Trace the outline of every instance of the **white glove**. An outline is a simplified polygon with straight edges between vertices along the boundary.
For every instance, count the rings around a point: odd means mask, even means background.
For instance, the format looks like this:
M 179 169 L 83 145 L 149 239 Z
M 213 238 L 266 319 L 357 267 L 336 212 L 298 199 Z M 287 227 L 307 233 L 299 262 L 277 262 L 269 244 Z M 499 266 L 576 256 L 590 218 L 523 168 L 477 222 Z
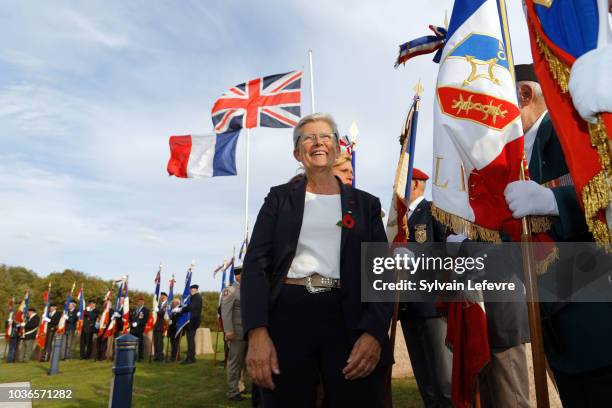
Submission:
M 612 64 L 612 44 L 608 46 L 592 50 L 584 54 L 576 60 L 572 67 L 569 82 L 569 89 L 574 106 L 583 119 L 592 123 L 596 123 L 595 115 L 600 112 L 612 112 L 612 94 L 609 89 L 612 89 L 612 71 L 609 69 Z
M 516 181 L 508 184 L 504 191 L 505 198 L 514 218 L 521 218 L 530 215 L 559 215 L 558 207 L 553 193 L 551 189 L 542 186 L 531 180 L 525 181 Z
M 173 309 L 172 310 L 173 313 L 177 313 L 181 312 L 181 307 L 176 307 Z
M 91 307 L 87 306 L 86 308 L 86 312 L 87 310 L 88 312 L 92 310 Z
M 77 317 L 79 317 L 80 319 L 81 313 L 82 312 L 77 312 Z
M 446 242 L 451 243 L 461 243 L 467 239 L 467 236 L 466 236 L 462 234 L 451 234 L 446 238 Z
M 137 327 L 137 322 L 133 322 L 132 325 L 132 327 Z
M 460 244 L 468 238 L 463 234 L 450 234 L 446 239 L 446 243 L 450 244 L 452 245 L 446 245 L 447 252 L 452 256 L 454 256 L 458 255 L 461 246 L 457 244 Z
M 114 312 L 112 317 L 115 318 L 121 318 L 121 314 L 117 312 Z
M 394 249 L 393 254 L 395 258 L 396 255 L 400 255 L 402 257 L 406 256 L 408 258 L 414 258 L 414 253 L 410 250 L 408 248 L 402 247 L 398 247 Z
M 48 317 L 44 317 L 43 319 L 44 320 L 42 321 L 49 322 L 52 320 Z

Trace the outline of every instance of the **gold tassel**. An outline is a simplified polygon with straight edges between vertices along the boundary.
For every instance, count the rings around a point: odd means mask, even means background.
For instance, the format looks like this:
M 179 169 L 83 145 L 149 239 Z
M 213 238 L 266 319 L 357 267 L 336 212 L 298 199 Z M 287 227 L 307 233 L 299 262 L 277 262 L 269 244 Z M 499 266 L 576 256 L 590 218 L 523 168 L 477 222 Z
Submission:
M 553 77 L 557 82 L 561 89 L 562 93 L 567 93 L 569 89 L 568 87 L 570 72 L 570 68 L 554 54 L 540 37 L 539 34 L 536 34 L 536 41 L 540 51 L 544 56 L 548 64 L 550 72 L 552 73 Z
M 446 226 L 450 227 L 455 233 L 464 235 L 473 240 L 492 242 L 502 242 L 498 231 L 475 225 L 475 224 L 456 215 L 450 214 L 432 204 L 431 208 L 432 214 L 437 220 Z
M 549 216 L 529 216 L 528 219 L 530 224 L 530 228 L 532 233 L 540 233 L 545 232 L 550 230 L 552 226 L 552 222 Z
M 610 232 L 606 224 L 597 218 L 598 211 L 606 209 L 610 202 L 610 184 L 603 170 L 592 179 L 585 185 L 582 191 L 582 197 L 585 213 L 586 223 L 596 242 L 609 251 L 612 242 Z
M 552 263 L 559 259 L 559 250 L 556 246 L 552 252 L 547 255 L 545 259 L 536 262 L 536 276 L 540 276 L 546 273 Z
M 612 250 L 612 234 L 605 223 L 598 219 L 597 215 L 599 211 L 605 211 L 612 201 L 612 195 L 609 191 L 612 187 L 612 180 L 611 149 L 607 131 L 601 115 L 597 115 L 597 124 L 588 123 L 588 127 L 592 146 L 596 149 L 600 159 L 602 170 L 585 185 L 582 191 L 582 200 L 585 213 L 586 222 L 589 230 L 598 244 L 608 251 Z M 539 49 L 547 61 L 549 69 L 560 88 L 562 93 L 567 93 L 571 68 L 557 57 L 537 34 L 536 39 Z
M 582 198 L 585 211 L 585 216 L 588 227 L 596 242 L 607 250 L 612 250 L 612 236 L 606 224 L 597 218 L 599 211 L 605 211 L 612 201 L 612 195 L 610 191 L 612 187 L 612 169 L 609 146 L 609 141 L 606 127 L 600 115 L 597 115 L 597 123 L 593 124 L 589 123 L 588 126 L 592 146 L 596 148 L 603 169 L 585 185 L 582 192 Z

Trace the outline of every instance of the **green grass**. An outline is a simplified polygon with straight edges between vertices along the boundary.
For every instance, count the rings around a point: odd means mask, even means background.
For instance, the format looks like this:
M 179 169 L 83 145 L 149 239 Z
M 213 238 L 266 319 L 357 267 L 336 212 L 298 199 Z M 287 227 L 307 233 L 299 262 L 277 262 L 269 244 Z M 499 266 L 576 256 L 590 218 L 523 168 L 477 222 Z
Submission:
M 137 363 L 134 383 L 132 407 L 151 407 L 160 405 L 207 408 L 238 407 L 250 407 L 250 401 L 244 401 L 239 403 L 227 401 L 225 393 L 226 389 L 226 374 L 222 364 L 223 356 L 221 352 L 218 356 L 219 361 L 214 364 L 212 355 L 199 356 L 196 364 L 184 366 L 167 363 Z M 78 360 L 64 361 L 60 363 L 60 374 L 53 376 L 48 376 L 49 363 L 40 363 L 36 362 L 7 364 L 3 359 L 0 363 L 0 383 L 31 381 L 33 389 L 68 388 L 73 390 L 73 400 L 64 402 L 47 400 L 33 402 L 33 407 L 106 407 L 108 403 L 109 393 L 112 376 L 112 365 L 110 361 L 98 362 Z M 393 398 L 395 407 L 423 407 L 414 380 L 393 380 Z M 218 350 L 222 352 L 222 344 L 220 340 Z

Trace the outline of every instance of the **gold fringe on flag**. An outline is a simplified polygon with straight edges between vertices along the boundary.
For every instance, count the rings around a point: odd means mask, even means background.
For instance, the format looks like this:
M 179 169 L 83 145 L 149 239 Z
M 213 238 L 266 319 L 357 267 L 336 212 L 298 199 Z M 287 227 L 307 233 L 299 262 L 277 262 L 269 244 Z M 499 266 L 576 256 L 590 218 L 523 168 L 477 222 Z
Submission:
M 432 204 L 431 208 L 432 214 L 437 220 L 446 226 L 452 228 L 455 233 L 464 235 L 470 239 L 489 242 L 502 242 L 498 231 L 479 226 L 456 215 L 451 214 L 439 208 Z
M 542 233 L 550 230 L 552 226 L 552 222 L 549 216 L 529 216 L 528 219 L 530 224 L 530 228 L 532 233 Z
M 540 51 L 544 56 L 548 64 L 550 71 L 557 82 L 561 89 L 562 93 L 567 93 L 569 89 L 568 83 L 569 85 L 570 68 L 553 53 L 540 37 L 540 35 L 536 33 L 536 41 L 539 47 Z
M 535 262 L 535 266 L 536 276 L 540 276 L 546 273 L 551 265 L 557 260 L 559 259 L 559 251 L 558 247 L 554 247 L 554 249 L 543 259 Z
M 612 234 L 605 222 L 598 218 L 599 211 L 605 212 L 607 208 L 612 202 L 612 195 L 610 191 L 612 187 L 612 170 L 611 159 L 612 151 L 606 127 L 600 115 L 597 115 L 597 124 L 588 123 L 591 144 L 597 151 L 602 168 L 582 189 L 582 200 L 587 225 L 596 242 L 607 250 L 612 250 Z M 537 34 L 536 41 L 548 64 L 549 69 L 563 93 L 567 93 L 571 68 L 557 57 Z

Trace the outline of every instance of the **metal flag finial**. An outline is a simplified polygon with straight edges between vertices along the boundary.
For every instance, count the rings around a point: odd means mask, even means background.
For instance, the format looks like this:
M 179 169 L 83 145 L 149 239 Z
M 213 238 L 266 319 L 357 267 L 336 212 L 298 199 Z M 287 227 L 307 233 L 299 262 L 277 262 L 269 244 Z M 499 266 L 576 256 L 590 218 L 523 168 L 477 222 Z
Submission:
M 422 85 L 421 79 L 420 77 L 417 83 L 413 89 L 414 89 L 415 93 L 416 96 L 420 96 L 424 90 L 423 86 Z
M 448 14 L 447 9 L 445 9 L 444 26 L 448 31 L 449 22 L 448 19 Z
M 349 133 L 351 137 L 351 141 L 354 145 L 357 141 L 357 137 L 359 133 L 359 130 L 357 126 L 356 121 L 353 121 L 350 128 L 349 129 Z

